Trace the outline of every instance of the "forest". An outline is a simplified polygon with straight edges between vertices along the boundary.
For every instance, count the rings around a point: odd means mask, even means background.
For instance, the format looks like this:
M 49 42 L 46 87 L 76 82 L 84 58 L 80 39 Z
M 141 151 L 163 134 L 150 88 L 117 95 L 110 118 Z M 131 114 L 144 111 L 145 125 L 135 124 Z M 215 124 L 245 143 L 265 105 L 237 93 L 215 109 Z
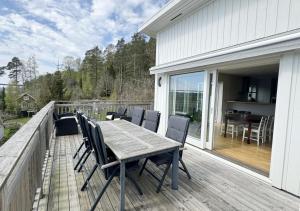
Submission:
M 153 99 L 154 91 L 154 77 L 149 74 L 149 68 L 155 64 L 155 40 L 151 38 L 150 39 L 136 32 L 128 43 L 123 38 L 117 41 L 116 45 L 110 44 L 105 49 L 101 49 L 97 46 L 85 52 L 84 58 L 75 58 L 71 55 L 64 58 L 61 64 L 58 63 L 56 68 L 53 73 L 39 74 L 39 70 L 37 62 L 34 56 L 29 57 L 27 61 L 24 61 L 15 56 L 7 65 L 0 67 L 0 74 L 8 74 L 10 79 L 10 83 L 5 92 L 4 91 L 0 94 L 2 98 L 1 108 L 9 112 L 14 112 L 17 108 L 15 99 L 22 93 L 28 93 L 36 98 L 40 108 L 51 100 L 68 100 L 91 99 L 128 100 L 146 100 Z

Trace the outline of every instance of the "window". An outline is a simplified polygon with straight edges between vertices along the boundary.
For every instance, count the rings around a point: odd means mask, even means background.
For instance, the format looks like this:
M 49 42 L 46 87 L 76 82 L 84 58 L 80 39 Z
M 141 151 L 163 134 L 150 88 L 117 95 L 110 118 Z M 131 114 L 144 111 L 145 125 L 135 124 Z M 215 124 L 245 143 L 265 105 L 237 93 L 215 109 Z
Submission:
M 190 124 L 189 128 L 188 135 L 200 139 L 201 133 L 202 112 L 203 100 L 203 96 L 204 72 L 194 72 L 196 73 L 191 73 L 179 75 L 175 75 L 170 77 L 169 100 L 169 115 L 181 115 L 190 118 Z
M 256 102 L 257 98 L 257 89 L 256 84 L 252 84 L 249 86 L 248 93 L 248 98 L 247 100 L 252 102 Z

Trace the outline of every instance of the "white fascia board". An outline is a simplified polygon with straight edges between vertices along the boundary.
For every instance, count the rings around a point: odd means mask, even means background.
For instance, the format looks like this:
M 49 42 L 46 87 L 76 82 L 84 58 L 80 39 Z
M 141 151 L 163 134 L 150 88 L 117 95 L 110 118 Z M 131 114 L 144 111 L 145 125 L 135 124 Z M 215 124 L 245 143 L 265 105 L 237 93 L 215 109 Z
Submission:
M 188 15 L 193 11 L 198 8 L 204 5 L 211 0 L 173 0 L 168 3 L 157 13 L 144 23 L 138 30 L 138 31 L 146 34 L 152 37 L 156 37 L 157 33 L 162 30 L 168 25 L 181 19 Z
M 295 33 L 262 41 L 244 45 L 242 46 L 225 49 L 188 58 L 160 65 L 150 68 L 150 74 L 170 72 L 183 69 L 189 69 L 199 67 L 203 67 L 232 61 L 239 60 L 271 54 L 281 53 L 289 51 L 294 50 L 300 49 L 300 32 Z
M 167 4 L 162 7 L 162 9 L 161 9 L 149 19 L 145 22 L 144 22 L 142 26 L 139 27 L 138 32 L 141 32 L 153 37 L 157 36 L 156 35 L 156 32 L 153 32 L 151 29 L 151 25 L 155 23 L 154 22 L 158 21 L 160 18 L 170 11 L 177 5 L 184 0 L 170 0 Z

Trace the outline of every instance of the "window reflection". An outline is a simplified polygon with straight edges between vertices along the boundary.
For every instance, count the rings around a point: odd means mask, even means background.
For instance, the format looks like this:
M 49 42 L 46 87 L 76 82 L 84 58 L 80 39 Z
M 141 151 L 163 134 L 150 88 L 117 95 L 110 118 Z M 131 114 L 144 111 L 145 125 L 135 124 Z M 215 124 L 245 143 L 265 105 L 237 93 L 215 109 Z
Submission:
M 201 131 L 202 114 L 203 96 L 204 72 L 195 72 L 197 73 L 192 73 L 179 75 L 175 75 L 170 77 L 169 110 L 169 115 L 180 115 L 185 116 L 190 118 L 190 125 L 188 135 L 200 139 Z

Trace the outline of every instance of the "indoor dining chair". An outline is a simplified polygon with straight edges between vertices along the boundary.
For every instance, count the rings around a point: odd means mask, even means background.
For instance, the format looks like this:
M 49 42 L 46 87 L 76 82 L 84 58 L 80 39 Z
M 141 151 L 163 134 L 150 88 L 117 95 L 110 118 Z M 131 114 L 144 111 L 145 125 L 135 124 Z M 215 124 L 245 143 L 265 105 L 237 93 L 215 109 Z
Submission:
M 158 193 L 162 187 L 163 183 L 172 163 L 173 156 L 172 153 L 165 153 L 159 155 L 153 156 L 146 158 L 141 169 L 139 174 L 142 175 L 144 169 L 157 180 L 159 181 L 159 184 L 156 191 Z M 190 119 L 186 117 L 181 116 L 177 116 L 173 115 L 175 116 L 170 116 L 168 122 L 168 126 L 166 134 L 166 137 L 174 140 L 181 143 L 181 149 L 179 153 L 179 162 L 181 163 L 182 167 L 179 168 L 186 173 L 189 179 L 191 179 L 191 177 L 189 173 L 185 164 L 182 159 L 183 152 L 182 150 L 184 146 L 188 132 L 189 124 Z M 157 166 L 166 165 L 163 175 L 161 178 L 159 178 L 146 168 L 146 165 L 149 160 Z
M 258 127 L 252 127 L 250 136 L 250 140 L 255 141 L 257 142 L 257 146 L 259 146 L 261 140 L 262 144 L 263 143 L 265 142 L 264 137 L 264 132 L 266 128 L 266 117 L 262 116 L 259 124 Z M 246 133 L 248 133 L 248 127 L 244 127 L 243 129 L 243 133 L 242 140 L 243 142 L 246 138 L 247 139 Z

